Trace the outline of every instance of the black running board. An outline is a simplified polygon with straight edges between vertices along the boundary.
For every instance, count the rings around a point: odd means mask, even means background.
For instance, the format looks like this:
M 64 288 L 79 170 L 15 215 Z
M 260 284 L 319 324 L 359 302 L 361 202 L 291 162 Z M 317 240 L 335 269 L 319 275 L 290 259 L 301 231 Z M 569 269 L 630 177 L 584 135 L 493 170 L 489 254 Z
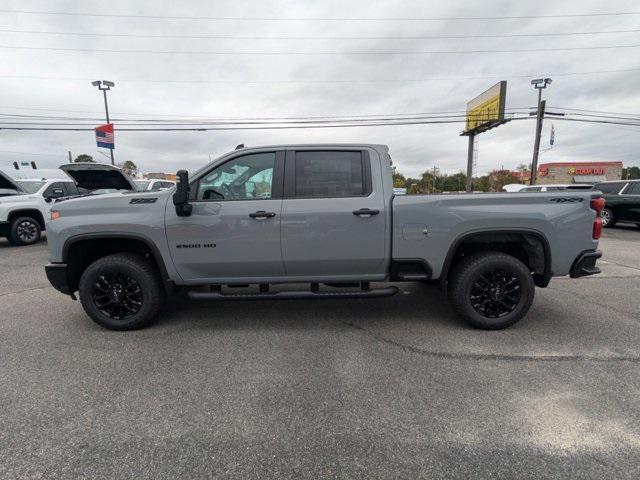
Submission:
M 219 292 L 188 291 L 188 298 L 196 300 L 224 301 L 222 300 L 269 300 L 292 299 L 328 299 L 351 298 L 367 298 L 386 297 L 394 295 L 400 290 L 395 286 L 368 290 L 345 292 L 323 292 L 301 291 L 285 291 L 270 293 L 240 294 L 223 294 Z

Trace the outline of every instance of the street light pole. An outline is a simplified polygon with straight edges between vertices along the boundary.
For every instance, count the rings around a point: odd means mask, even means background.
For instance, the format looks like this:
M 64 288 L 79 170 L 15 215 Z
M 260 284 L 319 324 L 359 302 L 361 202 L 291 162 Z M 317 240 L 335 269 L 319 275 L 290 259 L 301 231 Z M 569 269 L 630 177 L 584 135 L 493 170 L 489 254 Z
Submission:
M 538 92 L 537 116 L 535 137 L 533 155 L 531 167 L 530 185 L 535 185 L 537 178 L 537 169 L 541 134 L 546 104 L 546 102 L 542 100 L 542 89 L 545 89 L 548 85 L 552 83 L 552 79 L 548 78 L 542 79 L 535 79 L 530 82 Z
M 115 84 L 111 81 L 102 80 L 104 81 L 97 80 L 99 81 L 93 81 L 92 84 L 93 86 L 97 86 L 99 90 L 103 93 L 104 102 L 106 118 L 106 123 L 109 124 L 110 122 L 108 106 L 107 97 L 107 91 L 111 89 Z M 115 166 L 113 149 L 111 147 L 110 152 L 111 164 Z

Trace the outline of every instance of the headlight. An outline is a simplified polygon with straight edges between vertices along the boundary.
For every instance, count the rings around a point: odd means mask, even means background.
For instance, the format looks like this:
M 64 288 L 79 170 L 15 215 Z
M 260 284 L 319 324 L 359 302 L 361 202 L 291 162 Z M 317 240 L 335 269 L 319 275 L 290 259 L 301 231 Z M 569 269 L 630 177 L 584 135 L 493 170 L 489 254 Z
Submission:
M 51 210 L 50 215 L 50 220 L 52 220 L 52 221 L 57 219 L 60 218 L 60 212 L 56 210 Z

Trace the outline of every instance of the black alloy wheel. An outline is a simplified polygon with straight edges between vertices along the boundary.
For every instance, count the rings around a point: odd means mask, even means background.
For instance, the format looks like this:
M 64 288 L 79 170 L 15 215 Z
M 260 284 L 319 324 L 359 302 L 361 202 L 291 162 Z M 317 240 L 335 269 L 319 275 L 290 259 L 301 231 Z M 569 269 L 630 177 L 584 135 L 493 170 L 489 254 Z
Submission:
M 476 328 L 491 330 L 503 329 L 515 323 L 525 316 L 532 304 L 535 292 L 535 285 L 531 269 L 517 258 L 505 253 L 494 251 L 487 251 L 468 254 L 460 259 L 448 277 L 448 294 L 453 309 L 470 325 Z
M 135 253 L 124 252 L 110 255 L 97 259 L 87 267 L 81 276 L 78 288 L 82 305 L 87 314 L 98 324 L 105 328 L 113 330 L 131 330 L 145 327 L 156 320 L 163 306 L 166 294 L 157 268 L 152 259 Z
M 98 310 L 112 319 L 117 320 L 123 320 L 132 317 L 140 311 L 143 303 L 143 292 L 137 280 L 123 273 L 107 273 L 99 276 L 94 284 L 93 293 L 93 300 Z
M 30 243 L 36 240 L 38 232 L 38 228 L 34 221 L 30 220 L 24 220 L 17 224 L 16 233 L 18 238 L 24 243 Z
M 514 311 L 520 300 L 521 285 L 518 276 L 514 273 L 499 269 L 495 269 L 481 274 L 473 284 L 470 293 L 470 301 L 475 311 L 488 318 L 498 318 L 503 317 Z
M 29 217 L 20 217 L 14 219 L 11 224 L 9 240 L 13 245 L 30 245 L 35 243 L 41 238 L 41 228 L 40 224 L 36 219 Z

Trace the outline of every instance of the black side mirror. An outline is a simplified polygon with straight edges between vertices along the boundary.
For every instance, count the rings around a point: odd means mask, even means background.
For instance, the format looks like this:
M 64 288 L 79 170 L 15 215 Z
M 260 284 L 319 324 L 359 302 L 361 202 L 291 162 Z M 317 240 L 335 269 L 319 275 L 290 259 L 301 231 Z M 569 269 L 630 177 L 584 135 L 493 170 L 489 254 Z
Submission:
M 176 175 L 177 177 L 177 183 L 175 192 L 173 195 L 173 202 L 178 216 L 190 216 L 192 211 L 192 206 L 189 202 L 189 195 L 190 191 L 188 173 L 186 170 L 179 170 Z

